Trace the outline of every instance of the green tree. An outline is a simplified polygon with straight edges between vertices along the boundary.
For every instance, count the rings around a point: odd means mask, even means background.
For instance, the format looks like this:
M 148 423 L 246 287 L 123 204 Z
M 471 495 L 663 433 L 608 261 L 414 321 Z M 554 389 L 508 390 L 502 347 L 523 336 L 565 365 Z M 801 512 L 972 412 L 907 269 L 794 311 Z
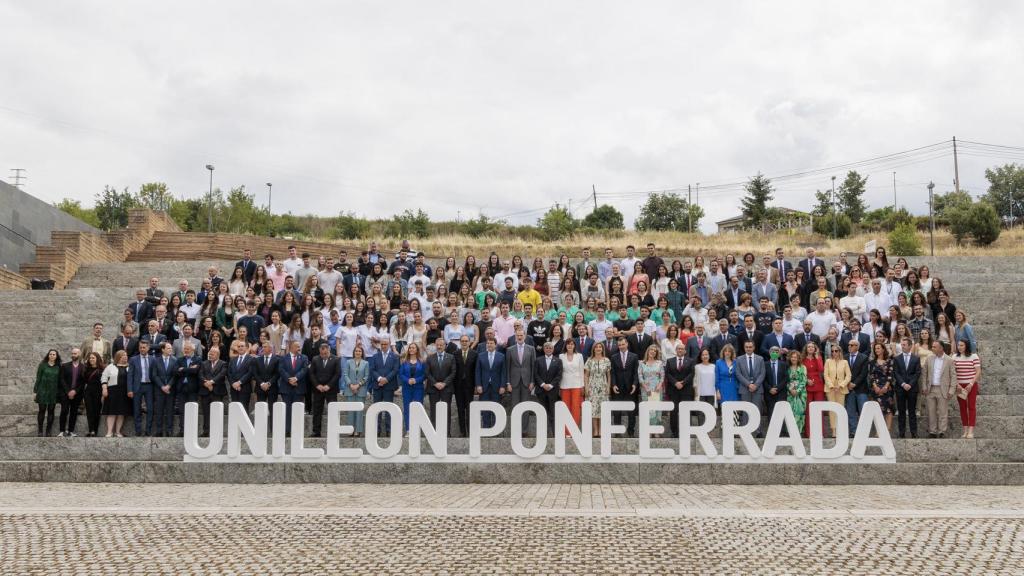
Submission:
M 816 217 L 821 217 L 834 212 L 835 208 L 830 190 L 817 190 L 815 193 L 816 204 L 811 213 Z
M 338 217 L 334 218 L 334 223 L 330 230 L 330 236 L 334 239 L 357 239 L 367 236 L 369 232 L 370 226 L 367 220 L 357 217 L 353 212 L 342 212 Z
M 230 190 L 223 204 L 217 212 L 216 230 L 234 233 L 249 233 L 259 235 L 271 235 L 271 216 L 265 207 L 256 207 L 254 195 L 246 193 L 244 185 Z
M 828 213 L 826 215 L 814 218 L 813 227 L 814 232 L 828 237 L 845 238 L 850 236 L 853 226 L 849 217 L 844 214 L 836 214 Z
M 973 199 L 969 192 L 962 190 L 958 192 L 954 191 L 949 191 L 943 194 L 935 194 L 932 207 L 937 223 L 948 224 L 948 213 L 959 207 L 968 207 L 973 203 Z
M 650 194 L 646 202 L 640 211 L 639 217 L 635 220 L 634 225 L 638 231 L 672 231 L 691 232 L 699 230 L 699 222 L 704 214 L 703 209 L 698 206 L 689 204 L 687 200 L 675 193 L 667 192 Z
M 537 225 L 543 237 L 547 240 L 558 240 L 569 236 L 575 232 L 579 225 L 578 221 L 574 219 L 569 210 L 557 204 L 550 209 L 537 221 Z
M 411 209 L 407 209 L 400 214 L 394 214 L 389 228 L 396 236 L 405 237 L 413 236 L 419 238 L 427 237 L 429 233 L 430 220 L 427 214 L 420 208 L 414 213 Z
M 997 210 L 989 203 L 984 201 L 974 203 L 969 206 L 959 205 L 949 212 L 950 230 L 958 243 L 962 243 L 969 236 L 975 244 L 984 246 L 991 244 L 997 240 L 1001 231 L 1001 222 Z
M 867 208 L 866 204 L 863 197 L 866 189 L 867 177 L 862 177 L 855 171 L 850 170 L 848 173 L 842 185 L 837 189 L 836 193 L 839 210 L 848 216 L 853 223 L 860 223 L 863 218 Z
M 749 227 L 759 227 L 764 222 L 769 203 L 773 198 L 774 191 L 770 179 L 759 173 L 744 186 L 748 195 L 741 200 L 741 211 L 745 221 L 745 225 Z
M 171 203 L 168 213 L 173 221 L 184 231 L 206 231 L 206 214 L 205 209 L 206 205 L 203 200 L 195 198 L 188 199 L 177 199 Z
M 149 208 L 156 211 L 169 211 L 175 200 L 169 191 L 167 185 L 161 182 L 152 182 L 143 184 L 136 196 L 137 201 L 139 206 Z
M 585 217 L 582 222 L 583 226 L 599 230 L 620 230 L 624 229 L 624 218 L 621 212 L 611 205 L 607 204 L 602 204 Z
M 874 230 L 893 231 L 897 225 L 907 223 L 913 223 L 914 219 L 912 215 L 904 208 L 894 210 L 892 206 L 885 206 L 885 207 L 866 212 L 861 223 L 863 228 Z
M 123 228 L 128 224 L 128 210 L 137 206 L 137 202 L 134 196 L 126 187 L 122 193 L 109 185 L 104 187 L 104 191 L 95 195 L 95 213 L 101 228 L 108 230 Z
M 89 208 L 83 208 L 80 201 L 65 198 L 54 205 L 55 207 L 68 214 L 96 228 L 100 228 L 101 224 L 96 214 L 95 209 Z
M 1016 164 L 1007 164 L 995 168 L 986 170 L 985 175 L 990 184 L 985 198 L 994 208 L 999 216 L 1008 219 L 1011 214 L 1011 205 L 1013 219 L 1018 222 L 1024 215 L 1024 167 Z
M 916 232 L 915 227 L 912 223 L 903 222 L 897 225 L 888 235 L 888 250 L 890 254 L 901 256 L 916 256 L 921 254 L 921 244 Z
M 464 233 L 472 237 L 476 238 L 494 233 L 500 225 L 500 222 L 492 220 L 485 215 L 480 213 L 477 218 L 469 219 L 461 226 Z

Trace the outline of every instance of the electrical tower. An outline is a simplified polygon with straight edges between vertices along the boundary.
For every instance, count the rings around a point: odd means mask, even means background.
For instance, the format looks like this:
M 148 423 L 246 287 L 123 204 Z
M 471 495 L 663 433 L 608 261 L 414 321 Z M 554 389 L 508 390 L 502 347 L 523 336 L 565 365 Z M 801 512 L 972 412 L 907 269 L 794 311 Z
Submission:
M 9 170 L 12 172 L 13 185 L 17 188 L 22 190 L 22 182 L 28 179 L 22 174 L 27 170 L 20 168 L 14 168 Z

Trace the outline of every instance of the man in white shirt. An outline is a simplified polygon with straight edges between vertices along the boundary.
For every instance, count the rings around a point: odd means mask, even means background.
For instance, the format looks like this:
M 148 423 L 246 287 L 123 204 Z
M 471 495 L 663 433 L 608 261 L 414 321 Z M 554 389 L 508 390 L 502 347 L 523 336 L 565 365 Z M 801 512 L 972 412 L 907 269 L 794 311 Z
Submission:
M 885 280 L 883 283 L 882 291 L 886 294 L 890 302 L 894 303 L 898 302 L 898 296 L 901 291 L 902 293 L 902 287 L 896 277 L 896 270 L 890 267 L 885 274 Z
M 816 305 L 815 311 L 808 315 L 807 319 L 812 323 L 812 332 L 824 341 L 827 336 L 829 328 L 835 325 L 836 322 L 834 313 L 828 309 L 828 299 L 819 299 Z
M 882 320 L 887 320 L 889 315 L 889 309 L 891 302 L 888 295 L 881 290 L 881 280 L 877 278 L 871 280 L 871 291 L 864 296 L 867 311 L 876 310 L 880 313 Z
M 506 287 L 505 279 L 507 278 L 512 280 L 512 290 L 518 292 L 519 288 L 519 281 L 517 275 L 510 272 L 510 259 L 507 259 L 502 262 L 502 269 L 494 275 L 493 281 L 493 285 L 497 287 Z
M 640 261 L 640 260 L 635 257 L 635 247 L 631 245 L 626 247 L 627 253 L 627 257 L 620 262 L 620 267 L 622 275 L 625 277 L 627 287 L 634 272 L 635 264 Z
M 712 260 L 710 264 L 710 272 L 706 279 L 706 283 L 710 288 L 713 293 L 724 293 L 728 284 L 728 280 L 725 274 L 721 273 L 719 262 L 716 260 Z
M 955 370 L 941 343 L 936 340 L 932 344 L 933 355 L 926 360 L 922 372 L 923 380 L 920 393 L 924 395 L 928 421 L 929 437 L 934 438 L 943 438 L 948 428 L 948 416 L 950 400 L 956 387 Z
M 297 255 L 296 247 L 293 245 L 288 247 L 288 258 L 283 261 L 283 266 L 286 274 L 293 275 L 303 265 L 303 261 Z
M 196 302 L 196 296 L 194 290 L 187 290 L 185 302 L 179 309 L 184 312 L 190 324 L 194 326 L 196 319 L 200 312 L 201 308 Z
M 421 263 L 417 263 L 415 266 L 415 273 L 409 278 L 409 282 L 414 285 L 418 282 L 421 283 L 425 287 L 431 285 L 431 278 L 425 274 L 425 266 Z
M 325 293 L 333 295 L 337 284 L 343 280 L 343 275 L 338 271 L 334 269 L 334 258 L 329 256 L 326 260 L 326 265 L 325 269 L 317 274 L 320 287 Z
M 794 317 L 792 306 L 788 305 L 784 307 L 783 326 L 783 332 L 791 336 L 795 337 L 798 333 L 802 331 L 803 325 L 802 321 Z
M 605 305 L 602 300 L 597 306 L 596 318 L 590 321 L 588 324 L 590 331 L 590 336 L 597 342 L 605 342 L 606 338 L 606 332 L 608 328 L 613 326 L 612 322 L 606 318 L 605 311 Z

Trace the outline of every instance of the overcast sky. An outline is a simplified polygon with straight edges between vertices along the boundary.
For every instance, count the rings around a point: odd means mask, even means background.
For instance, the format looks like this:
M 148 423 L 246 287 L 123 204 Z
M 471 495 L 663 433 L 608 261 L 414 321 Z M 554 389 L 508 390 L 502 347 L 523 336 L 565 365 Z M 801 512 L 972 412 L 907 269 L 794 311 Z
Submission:
M 350 210 L 366 216 L 388 216 L 403 207 L 422 208 L 436 219 L 517 213 L 510 222 L 533 222 L 545 206 L 570 200 L 577 216 L 588 213 L 582 202 L 595 184 L 600 202 L 615 202 L 631 225 L 644 196 L 614 194 L 733 182 L 761 171 L 770 176 L 854 162 L 957 138 L 1023 147 L 1024 2 L 935 2 L 677 2 L 351 2 L 183 1 L 171 2 L 0 0 L 0 178 L 10 181 L 8 168 L 27 169 L 27 191 L 50 202 L 69 196 L 88 203 L 107 184 L 135 189 L 145 181 L 165 181 L 177 196 L 200 197 L 208 186 L 207 162 L 215 164 L 215 187 L 244 185 L 264 204 L 267 181 L 274 182 L 274 212 L 334 214 Z M 861 167 L 870 176 L 868 198 L 873 207 L 892 202 L 895 170 L 899 203 L 925 213 L 928 179 L 941 191 L 952 188 L 953 158 L 942 149 L 930 149 Z M 775 204 L 804 209 L 839 170 L 779 181 Z M 740 190 L 726 188 L 701 195 L 707 231 L 716 220 L 737 215 Z M 985 191 L 984 168 L 1006 160 L 978 152 L 960 158 L 961 185 L 977 194 Z

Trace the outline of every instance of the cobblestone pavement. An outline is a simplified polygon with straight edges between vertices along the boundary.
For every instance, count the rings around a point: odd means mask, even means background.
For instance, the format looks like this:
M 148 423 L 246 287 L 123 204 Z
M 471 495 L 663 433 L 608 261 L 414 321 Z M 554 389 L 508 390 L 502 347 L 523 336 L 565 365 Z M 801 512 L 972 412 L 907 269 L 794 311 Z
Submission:
M 1024 559 L 1024 489 L 1000 487 L 492 485 L 228 485 L 0 484 L 0 574 L 321 574 L 339 570 L 359 574 L 823 574 L 1020 574 Z

